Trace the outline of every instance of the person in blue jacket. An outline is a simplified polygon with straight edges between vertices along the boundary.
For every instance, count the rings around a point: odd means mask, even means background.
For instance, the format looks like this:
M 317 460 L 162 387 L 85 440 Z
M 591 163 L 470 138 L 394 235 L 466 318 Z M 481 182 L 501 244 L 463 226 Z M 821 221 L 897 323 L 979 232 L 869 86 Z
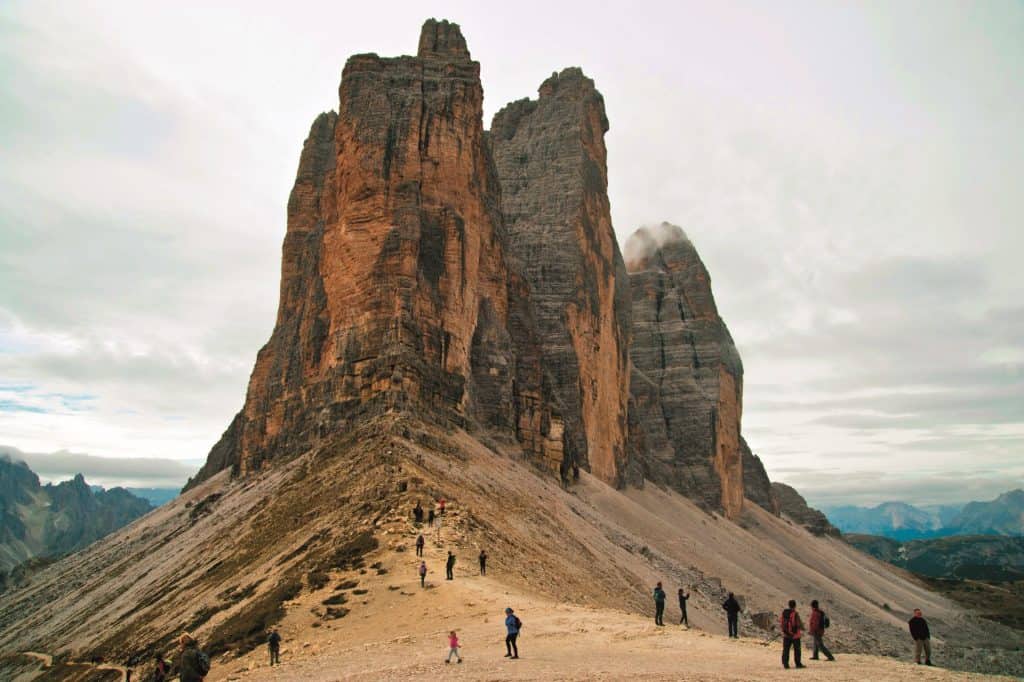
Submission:
M 505 621 L 507 632 L 506 640 L 505 640 L 507 652 L 505 658 L 519 659 L 517 644 L 517 640 L 522 624 L 519 618 L 516 616 L 511 608 L 506 608 L 505 611 L 506 616 Z

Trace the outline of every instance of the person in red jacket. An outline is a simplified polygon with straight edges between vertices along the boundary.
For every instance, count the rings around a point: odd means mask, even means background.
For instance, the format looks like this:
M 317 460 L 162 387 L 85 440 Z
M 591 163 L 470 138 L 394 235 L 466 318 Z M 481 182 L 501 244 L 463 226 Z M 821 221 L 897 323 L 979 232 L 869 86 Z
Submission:
M 803 625 L 796 608 L 796 600 L 789 600 L 787 609 L 783 610 L 780 620 L 780 627 L 783 637 L 782 666 L 788 670 L 791 647 L 796 668 L 802 668 L 806 667 L 801 663 L 801 639 L 803 632 Z
M 819 602 L 813 599 L 811 603 L 812 610 L 810 615 L 808 628 L 813 638 L 813 647 L 811 660 L 819 660 L 819 651 L 824 654 L 828 661 L 835 661 L 834 657 L 823 641 L 823 637 L 828 623 L 828 619 L 824 612 L 819 608 Z

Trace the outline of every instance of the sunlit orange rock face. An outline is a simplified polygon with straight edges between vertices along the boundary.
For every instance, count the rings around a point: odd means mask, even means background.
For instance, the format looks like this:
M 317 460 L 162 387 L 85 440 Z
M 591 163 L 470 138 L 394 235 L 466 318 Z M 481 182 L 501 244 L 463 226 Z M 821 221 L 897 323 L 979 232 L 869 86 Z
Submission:
M 541 341 L 545 365 L 552 374 L 554 388 L 564 408 L 568 465 L 581 464 L 607 483 L 621 482 L 625 468 L 629 374 L 630 293 L 627 276 L 612 225 L 607 190 L 607 168 L 604 135 L 608 128 L 602 96 L 579 68 L 570 68 L 551 76 L 540 86 L 538 100 L 518 100 L 498 112 L 491 126 L 490 139 L 502 188 L 502 207 L 511 252 L 531 287 L 530 302 Z
M 342 74 L 338 112 L 319 115 L 306 139 L 288 209 L 288 226 L 283 248 L 280 304 L 273 336 L 259 354 L 242 411 L 213 451 L 197 481 L 229 465 L 242 474 L 260 467 L 266 460 L 299 453 L 360 415 L 392 409 L 409 409 L 460 425 L 470 422 L 513 432 L 529 454 L 556 470 L 564 460 L 562 420 L 542 371 L 542 358 L 528 304 L 529 284 L 507 267 L 498 184 L 482 126 L 482 94 L 478 63 L 472 59 L 457 25 L 431 20 L 424 25 L 417 56 L 390 58 L 359 54 L 349 59 Z

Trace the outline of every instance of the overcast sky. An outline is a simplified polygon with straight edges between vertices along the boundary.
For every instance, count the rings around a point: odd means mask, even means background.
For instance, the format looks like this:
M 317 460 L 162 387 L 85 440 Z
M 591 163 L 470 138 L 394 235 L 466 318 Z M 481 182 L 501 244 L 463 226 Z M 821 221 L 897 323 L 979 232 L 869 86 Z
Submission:
M 773 478 L 794 484 L 814 503 L 946 502 L 993 497 L 1024 478 L 1024 131 L 1024 5 L 1015 2 L 707 3 L 454 3 L 60 2 L 0 2 L 0 442 L 30 453 L 64 450 L 106 457 L 172 459 L 197 467 L 240 406 L 256 352 L 270 334 L 275 313 L 286 202 L 303 140 L 316 113 L 335 108 L 341 67 L 353 52 L 415 53 L 420 24 L 430 15 L 460 22 L 485 84 L 485 123 L 506 102 L 528 96 L 555 69 L 579 64 L 603 92 L 611 125 L 608 140 L 612 213 L 620 243 L 638 226 L 665 220 L 684 226 L 712 273 L 717 301 L 743 356 L 746 373 L 744 431 Z

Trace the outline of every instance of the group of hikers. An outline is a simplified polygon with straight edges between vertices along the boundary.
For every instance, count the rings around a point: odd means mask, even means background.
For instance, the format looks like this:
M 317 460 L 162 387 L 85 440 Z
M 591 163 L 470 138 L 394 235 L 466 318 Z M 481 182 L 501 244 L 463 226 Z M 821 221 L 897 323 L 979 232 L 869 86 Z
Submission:
M 801 640 L 805 633 L 803 622 L 796 608 L 796 600 L 789 600 L 787 607 L 782 611 L 779 622 L 783 645 L 781 661 L 784 668 L 790 669 L 790 652 L 796 668 L 804 668 L 802 661 Z M 806 630 L 812 636 L 812 651 L 811 660 L 820 660 L 821 654 L 830 662 L 835 662 L 835 657 L 824 642 L 825 630 L 830 627 L 830 619 L 820 607 L 818 600 L 811 600 L 810 605 L 811 609 Z M 930 631 L 920 609 L 915 609 L 908 623 L 915 650 L 915 663 L 920 664 L 924 653 L 924 665 L 932 666 L 931 658 Z M 727 615 L 728 637 L 738 639 L 738 622 L 742 607 L 731 591 L 721 606 Z M 655 625 L 664 626 L 664 613 L 667 596 L 662 584 L 658 582 L 653 591 L 655 607 Z M 687 604 L 690 594 L 681 587 L 678 591 L 679 606 L 681 614 L 680 623 L 688 628 Z

